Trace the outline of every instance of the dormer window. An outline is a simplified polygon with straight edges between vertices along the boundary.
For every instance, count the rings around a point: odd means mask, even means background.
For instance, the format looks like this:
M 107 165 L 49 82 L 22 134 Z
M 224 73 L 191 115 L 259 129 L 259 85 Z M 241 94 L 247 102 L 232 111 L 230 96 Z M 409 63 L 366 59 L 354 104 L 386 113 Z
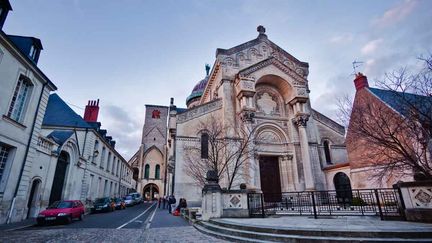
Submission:
M 36 58 L 37 50 L 33 44 L 30 49 L 29 56 L 31 59 L 35 60 Z

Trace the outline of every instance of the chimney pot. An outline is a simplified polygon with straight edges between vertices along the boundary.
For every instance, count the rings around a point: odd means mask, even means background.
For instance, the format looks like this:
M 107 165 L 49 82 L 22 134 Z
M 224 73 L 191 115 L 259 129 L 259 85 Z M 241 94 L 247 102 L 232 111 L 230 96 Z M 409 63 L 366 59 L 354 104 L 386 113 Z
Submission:
M 99 100 L 98 98 L 97 102 L 93 100 L 89 100 L 88 103 L 88 104 L 85 108 L 84 116 L 84 120 L 88 122 L 97 122 L 99 109 L 98 103 L 99 105 Z
M 367 77 L 361 73 L 359 72 L 360 73 L 356 74 L 356 79 L 355 77 L 354 82 L 355 86 L 357 92 L 358 91 L 366 87 L 369 87 Z

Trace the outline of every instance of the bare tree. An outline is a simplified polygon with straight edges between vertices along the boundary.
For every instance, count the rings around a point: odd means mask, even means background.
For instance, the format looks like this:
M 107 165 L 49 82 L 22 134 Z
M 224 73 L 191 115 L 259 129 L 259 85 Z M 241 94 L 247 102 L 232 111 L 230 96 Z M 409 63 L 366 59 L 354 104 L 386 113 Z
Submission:
M 231 124 L 226 125 L 221 120 L 214 116 L 210 116 L 208 119 L 201 121 L 197 129 L 197 133 L 201 134 L 201 138 L 191 139 L 192 141 L 183 146 L 184 153 L 185 165 L 184 169 L 185 173 L 191 177 L 197 185 L 203 187 L 206 181 L 205 179 L 207 171 L 212 170 L 216 171 L 219 179 L 225 181 L 228 190 L 237 185 L 241 178 L 247 177 L 246 168 L 251 157 L 254 156 L 255 148 L 253 141 L 253 129 L 241 121 L 237 121 L 237 128 Z M 203 147 L 208 146 L 203 154 Z M 208 140 L 203 143 L 202 139 Z
M 405 68 L 386 74 L 384 79 L 377 82 L 378 87 L 385 91 L 388 99 L 383 101 L 390 105 L 385 105 L 374 96 L 357 94 L 354 102 L 347 96 L 339 100 L 339 118 L 345 124 L 349 124 L 347 138 L 347 146 L 352 145 L 353 153 L 364 162 L 364 166 L 374 166 L 374 172 L 373 177 L 380 180 L 395 178 L 399 178 L 404 175 L 410 175 L 417 179 L 424 178 L 432 178 L 432 71 L 432 55 L 425 58 L 420 58 L 423 65 L 421 69 L 412 74 Z

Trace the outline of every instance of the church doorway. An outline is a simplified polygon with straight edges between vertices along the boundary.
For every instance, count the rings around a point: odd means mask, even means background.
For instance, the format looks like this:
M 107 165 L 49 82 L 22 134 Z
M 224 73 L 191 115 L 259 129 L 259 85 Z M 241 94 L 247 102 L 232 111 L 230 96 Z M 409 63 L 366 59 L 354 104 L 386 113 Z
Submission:
M 144 199 L 148 201 L 150 200 L 154 200 L 159 198 L 159 190 L 158 186 L 152 183 L 150 183 L 145 186 L 143 190 Z
M 38 216 L 37 215 L 38 203 L 38 197 L 40 189 L 41 181 L 40 179 L 35 179 L 32 183 L 30 194 L 27 204 L 28 211 L 27 214 L 27 218 L 34 217 Z
M 336 192 L 336 196 L 339 203 L 350 203 L 352 200 L 352 190 L 349 177 L 344 173 L 343 172 L 339 172 L 337 173 L 336 173 L 333 179 L 334 185 Z
M 62 151 L 58 159 L 56 167 L 52 186 L 49 201 L 49 205 L 56 201 L 61 200 L 64 186 L 65 179 L 69 158 L 69 154 L 63 151 Z
M 261 185 L 261 189 L 264 195 L 264 202 L 280 202 L 282 197 L 281 192 L 281 186 L 278 157 L 274 156 L 260 156 L 259 160 L 260 174 Z

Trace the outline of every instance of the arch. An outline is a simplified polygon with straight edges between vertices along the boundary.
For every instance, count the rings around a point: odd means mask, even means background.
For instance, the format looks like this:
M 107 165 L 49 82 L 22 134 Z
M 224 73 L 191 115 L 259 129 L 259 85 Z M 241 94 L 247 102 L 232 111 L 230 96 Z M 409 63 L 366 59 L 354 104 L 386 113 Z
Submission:
M 329 140 L 325 139 L 324 141 L 323 139 L 323 146 L 324 150 L 325 158 L 327 164 L 332 164 L 331 153 L 330 145 L 331 145 Z
M 51 190 L 49 201 L 49 205 L 50 205 L 54 202 L 62 199 L 66 174 L 70 160 L 70 154 L 65 151 L 61 151 L 57 161 L 54 177 L 52 185 Z
M 336 196 L 339 203 L 350 203 L 352 200 L 352 190 L 349 177 L 344 173 L 343 172 L 339 172 L 337 173 L 336 173 L 333 179 L 334 186 L 336 191 Z
M 143 156 L 145 157 L 152 152 L 156 150 L 156 151 L 160 153 L 161 156 L 163 156 L 163 153 L 162 152 L 157 146 L 153 145 L 145 151 Z
M 27 207 L 28 211 L 27 212 L 27 218 L 34 217 L 36 217 L 38 212 L 39 206 L 41 205 L 38 205 L 39 198 L 41 187 L 42 182 L 40 178 L 38 177 L 36 178 L 34 178 L 31 184 L 31 188 L 30 193 L 28 198 Z
M 146 184 L 143 189 L 143 196 L 145 200 L 153 200 L 158 198 L 159 196 L 159 188 L 156 184 L 152 183 L 148 183 L 150 184 Z
M 258 78 L 255 84 L 255 88 L 257 89 L 262 85 L 267 85 L 272 87 L 276 89 L 286 103 L 287 102 L 293 97 L 294 92 L 293 87 L 290 82 L 290 81 L 285 79 L 278 75 L 272 74 L 263 74 L 262 76 Z
M 155 179 L 160 179 L 160 166 L 158 163 L 155 167 Z
M 277 125 L 276 124 L 268 123 L 264 123 L 260 125 L 255 129 L 255 134 L 254 138 L 257 143 L 286 143 L 290 140 L 289 139 L 285 131 Z
M 149 179 L 150 173 L 150 166 L 151 165 L 147 164 L 146 163 L 144 173 L 144 177 L 145 179 Z

